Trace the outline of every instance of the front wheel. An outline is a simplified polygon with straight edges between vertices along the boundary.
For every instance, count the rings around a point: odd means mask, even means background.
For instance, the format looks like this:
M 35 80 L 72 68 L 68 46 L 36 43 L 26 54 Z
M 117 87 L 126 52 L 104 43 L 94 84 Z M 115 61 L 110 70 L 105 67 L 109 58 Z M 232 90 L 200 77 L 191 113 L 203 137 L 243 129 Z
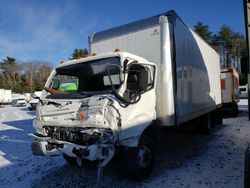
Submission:
M 153 169 L 154 161 L 154 143 L 152 139 L 148 136 L 143 136 L 140 141 L 138 147 L 134 148 L 129 148 L 125 149 L 124 154 L 124 163 L 126 172 L 129 177 L 133 180 L 140 181 L 145 179 L 148 178 L 151 173 Z

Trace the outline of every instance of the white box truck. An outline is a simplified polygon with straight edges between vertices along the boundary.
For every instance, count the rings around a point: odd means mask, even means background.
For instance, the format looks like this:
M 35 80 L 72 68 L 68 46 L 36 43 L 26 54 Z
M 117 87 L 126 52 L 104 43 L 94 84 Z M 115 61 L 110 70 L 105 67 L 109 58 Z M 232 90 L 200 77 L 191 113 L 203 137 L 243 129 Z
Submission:
M 222 96 L 223 112 L 226 113 L 231 113 L 232 115 L 236 115 L 238 112 L 238 104 L 237 104 L 239 101 L 239 76 L 235 69 L 233 68 L 227 68 L 221 70 L 221 88 Z
M 0 104 L 2 104 L 4 100 L 5 97 L 4 92 L 5 90 L 4 89 L 0 89 Z
M 3 105 L 7 105 L 12 103 L 12 90 L 10 90 L 0 89 L 0 104 Z
M 177 126 L 190 120 L 197 120 L 199 126 L 208 130 L 213 123 L 221 104 L 220 71 L 218 54 L 178 17 L 174 11 L 169 12 L 132 23 L 96 33 L 90 36 L 89 40 L 92 56 L 75 60 L 66 61 L 58 65 L 53 71 L 47 81 L 39 103 L 37 107 L 37 116 L 33 123 L 37 131 L 33 135 L 36 139 L 32 144 L 32 150 L 34 155 L 54 155 L 62 153 L 67 161 L 81 164 L 82 158 L 94 161 L 99 161 L 99 167 L 105 166 L 112 158 L 117 148 L 122 148 L 124 155 L 124 167 L 132 179 L 141 180 L 149 176 L 153 168 L 154 155 L 155 133 L 156 128 L 160 126 Z

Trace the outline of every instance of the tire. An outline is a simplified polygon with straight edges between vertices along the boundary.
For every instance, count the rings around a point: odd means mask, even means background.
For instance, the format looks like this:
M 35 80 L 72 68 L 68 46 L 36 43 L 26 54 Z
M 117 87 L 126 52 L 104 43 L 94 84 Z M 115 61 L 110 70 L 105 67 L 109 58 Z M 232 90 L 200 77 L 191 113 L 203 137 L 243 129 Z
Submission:
M 69 156 L 64 153 L 63 152 L 63 156 L 66 161 L 70 164 L 72 164 L 76 165 L 77 163 L 77 159 L 74 157 Z
M 216 124 L 221 125 L 223 124 L 223 118 L 222 114 L 221 109 L 217 109 L 215 112 L 215 114 Z
M 139 142 L 139 143 L 138 147 L 134 148 L 126 148 L 124 151 L 124 162 L 126 174 L 130 177 L 130 179 L 137 181 L 141 181 L 149 177 L 153 169 L 154 163 L 154 158 L 155 154 L 154 147 L 154 143 L 152 139 L 149 136 L 143 135 Z
M 197 118 L 198 119 L 195 119 L 194 125 L 196 133 L 200 134 L 207 135 L 209 134 L 212 127 L 211 122 L 212 122 L 210 113 L 203 115 L 202 116 Z
M 211 113 L 210 111 L 210 117 L 211 125 L 211 129 L 214 129 L 216 126 L 216 111 L 212 111 Z
M 232 106 L 233 110 L 233 115 L 236 116 L 239 114 L 238 105 L 235 101 Z
M 249 188 L 250 186 L 250 145 L 249 145 L 245 153 L 245 160 L 244 175 L 244 186 L 245 188 Z

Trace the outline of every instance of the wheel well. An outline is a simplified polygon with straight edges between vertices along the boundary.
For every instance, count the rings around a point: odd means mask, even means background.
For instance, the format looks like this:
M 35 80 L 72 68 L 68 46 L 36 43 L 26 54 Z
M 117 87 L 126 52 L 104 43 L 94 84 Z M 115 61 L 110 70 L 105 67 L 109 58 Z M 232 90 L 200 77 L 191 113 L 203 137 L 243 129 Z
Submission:
M 159 138 L 159 136 L 158 129 L 156 125 L 152 123 L 152 124 L 147 127 L 142 133 L 140 137 L 140 138 L 139 142 L 143 137 L 144 136 L 149 136 L 154 142 L 154 143 L 158 142 Z

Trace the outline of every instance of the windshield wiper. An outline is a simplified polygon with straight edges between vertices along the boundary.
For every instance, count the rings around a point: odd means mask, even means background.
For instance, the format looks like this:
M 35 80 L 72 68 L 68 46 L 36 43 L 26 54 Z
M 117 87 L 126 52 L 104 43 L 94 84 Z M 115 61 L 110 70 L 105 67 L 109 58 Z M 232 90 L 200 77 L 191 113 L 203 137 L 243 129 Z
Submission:
M 88 91 L 90 92 L 85 91 L 77 92 L 83 95 L 91 96 L 95 95 L 106 94 L 112 94 L 112 91 L 110 90 L 105 90 L 101 91 Z
M 93 94 L 91 92 L 81 91 L 80 92 L 76 92 L 79 94 L 84 96 L 85 97 L 91 97 Z

